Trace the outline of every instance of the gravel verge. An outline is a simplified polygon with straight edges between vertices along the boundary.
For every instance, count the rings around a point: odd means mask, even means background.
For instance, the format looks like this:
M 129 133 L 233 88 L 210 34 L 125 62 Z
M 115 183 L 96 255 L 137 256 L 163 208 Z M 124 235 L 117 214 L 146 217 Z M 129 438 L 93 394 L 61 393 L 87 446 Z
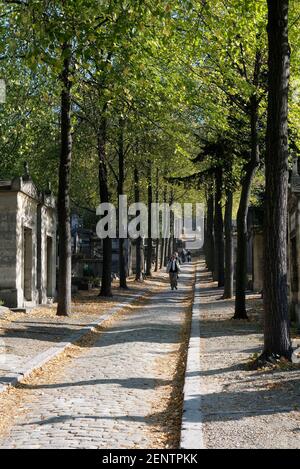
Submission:
M 274 369 L 250 370 L 248 365 L 253 356 L 262 350 L 262 311 L 261 300 L 258 295 L 248 296 L 247 303 L 250 321 L 233 321 L 234 302 L 230 300 L 220 300 L 222 291 L 215 286 L 202 263 L 201 284 L 201 340 L 201 387 L 200 394 L 202 403 L 204 443 L 206 448 L 215 449 L 223 448 L 264 449 L 300 449 L 300 370 L 298 365 L 284 366 Z

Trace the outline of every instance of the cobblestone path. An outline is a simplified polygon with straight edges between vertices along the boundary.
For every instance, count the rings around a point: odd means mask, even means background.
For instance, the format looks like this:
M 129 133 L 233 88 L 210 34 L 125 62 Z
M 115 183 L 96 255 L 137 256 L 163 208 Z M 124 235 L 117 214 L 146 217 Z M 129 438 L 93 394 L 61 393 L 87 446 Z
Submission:
M 109 327 L 102 332 L 95 343 L 89 347 L 83 347 L 78 354 L 65 363 L 58 372 L 31 384 L 29 380 L 24 386 L 24 397 L 21 396 L 18 408 L 14 409 L 7 433 L 0 441 L 0 448 L 148 448 L 153 444 L 148 415 L 153 413 L 153 406 L 162 388 L 170 384 L 170 377 L 159 368 L 159 360 L 170 356 L 170 367 L 177 358 L 185 316 L 187 300 L 192 297 L 193 269 L 192 265 L 185 265 L 182 270 L 178 291 L 171 291 L 166 283 L 160 292 L 156 292 L 129 313 L 113 321 Z M 22 394 L 22 389 L 17 391 Z

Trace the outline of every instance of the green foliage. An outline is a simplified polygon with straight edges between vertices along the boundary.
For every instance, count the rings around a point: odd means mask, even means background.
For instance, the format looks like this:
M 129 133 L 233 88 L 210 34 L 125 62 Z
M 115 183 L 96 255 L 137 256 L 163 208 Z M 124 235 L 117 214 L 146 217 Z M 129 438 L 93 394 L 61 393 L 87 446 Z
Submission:
M 107 159 L 111 197 L 116 198 L 118 171 L 118 134 L 120 116 L 125 122 L 124 135 L 126 175 L 125 191 L 133 201 L 133 169 L 137 165 L 142 199 L 146 200 L 147 184 L 147 162 L 152 161 L 153 187 L 157 187 L 160 199 L 172 197 L 176 200 L 203 200 L 211 182 L 207 180 L 197 184 L 171 184 L 170 178 L 184 177 L 207 169 L 217 161 L 215 155 L 207 155 L 202 161 L 194 162 L 195 158 L 205 147 L 205 142 L 216 142 L 223 138 L 227 140 L 227 150 L 217 162 L 225 167 L 225 186 L 238 190 L 250 150 L 249 102 L 253 96 L 259 101 L 259 120 L 261 151 L 263 161 L 266 111 L 267 46 L 266 39 L 266 0 L 233 0 L 159 1 L 115 1 L 77 0 L 50 2 L 32 0 L 23 4 L 4 3 L 0 17 L 0 74 L 7 82 L 7 103 L 0 105 L 0 178 L 7 178 L 23 172 L 23 160 L 28 160 L 33 178 L 43 188 L 50 181 L 56 192 L 58 176 L 60 118 L 59 114 L 61 83 L 59 79 L 65 55 L 70 53 L 73 108 L 73 157 L 71 198 L 75 209 L 83 213 L 93 223 L 93 211 L 99 202 L 97 140 L 101 119 L 105 116 L 108 126 Z M 290 126 L 293 132 L 295 145 L 299 145 L 300 108 L 299 87 L 299 1 L 291 0 L 290 28 L 291 52 Z M 254 185 L 263 189 L 263 164 Z M 255 69 L 259 54 L 260 72 L 255 80 Z M 254 191 L 252 199 L 255 204 L 257 199 Z M 156 184 L 156 168 L 160 171 Z

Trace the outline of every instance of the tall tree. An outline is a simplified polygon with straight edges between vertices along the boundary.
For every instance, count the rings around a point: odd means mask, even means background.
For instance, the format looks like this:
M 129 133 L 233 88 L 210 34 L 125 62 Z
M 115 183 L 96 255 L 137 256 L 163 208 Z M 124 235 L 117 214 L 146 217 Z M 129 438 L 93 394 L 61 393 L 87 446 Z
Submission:
M 118 161 L 119 165 L 118 184 L 118 197 L 124 195 L 125 169 L 125 158 L 124 139 L 125 121 L 123 115 L 119 119 L 119 127 L 118 150 Z M 126 272 L 126 264 L 124 244 L 124 238 L 121 236 L 119 236 L 119 263 L 120 284 L 120 288 L 127 289 Z M 120 235 L 120 217 L 119 215 L 119 235 Z M 119 213 L 120 211 L 120 202 L 119 204 Z
M 246 304 L 247 270 L 247 220 L 252 183 L 260 161 L 258 125 L 259 127 L 259 99 L 257 95 L 260 81 L 261 65 L 261 51 L 256 52 L 255 60 L 252 83 L 255 88 L 247 103 L 246 109 L 246 113 L 250 119 L 250 156 L 244 164 L 241 185 L 241 190 L 240 201 L 237 216 L 237 248 L 236 271 L 236 286 L 235 309 L 234 319 L 247 319 Z
M 71 240 L 70 200 L 70 176 L 72 156 L 71 114 L 71 92 L 70 69 L 71 50 L 69 43 L 64 43 L 62 48 L 63 62 L 63 70 L 61 76 L 62 85 L 61 98 L 61 148 L 59 172 L 58 209 L 59 256 L 58 287 L 58 297 L 57 316 L 67 316 L 71 311 L 71 283 L 72 263 Z
M 152 216 L 151 208 L 153 200 L 152 187 L 152 163 L 150 159 L 149 159 L 147 163 L 147 180 L 148 202 L 148 228 L 147 245 L 146 268 L 146 274 L 149 278 L 152 274 L 152 236 L 151 232 Z
M 159 234 L 156 241 L 155 258 L 155 266 L 154 271 L 157 272 L 159 267 L 159 259 L 161 240 L 161 231 L 159 228 Z M 159 202 L 159 168 L 156 168 L 156 175 L 155 182 L 156 180 L 155 189 L 155 203 L 158 204 Z M 159 226 L 160 228 L 160 220 L 157 221 Z
M 221 167 L 217 167 L 215 171 L 215 178 L 216 184 L 214 209 L 215 207 L 214 222 L 215 250 L 215 271 L 217 274 L 218 286 L 223 288 L 224 284 L 224 228 L 222 208 L 222 198 L 223 176 L 223 172 Z
M 100 199 L 101 203 L 110 203 L 110 193 L 108 184 L 107 165 L 107 118 L 104 114 L 100 120 L 97 138 L 97 147 L 99 162 L 99 171 L 98 175 L 99 179 L 99 185 Z M 112 239 L 108 236 L 103 239 L 103 253 L 102 276 L 100 296 L 107 297 L 112 296 L 112 290 L 111 286 L 112 278 Z
M 35 72 L 39 69 L 43 69 L 54 79 L 58 78 L 62 86 L 60 102 L 61 106 L 60 113 L 61 130 L 60 135 L 60 153 L 58 195 L 59 247 L 59 270 L 58 301 L 57 314 L 61 316 L 69 315 L 71 308 L 71 239 L 70 216 L 70 190 L 72 153 L 71 116 L 71 86 L 76 80 L 76 71 L 75 62 L 81 59 L 90 44 L 89 35 L 94 32 L 99 20 L 96 10 L 96 2 L 91 1 L 87 4 L 80 0 L 61 0 L 55 4 L 51 2 L 41 2 L 11 1 L 4 2 L 9 6 L 7 11 L 6 24 L 11 24 L 20 44 L 21 56 L 25 66 Z
M 197 102 L 206 124 L 209 133 L 212 126 L 222 134 L 229 131 L 235 135 L 235 140 L 239 142 L 241 148 L 239 162 L 240 181 L 241 189 L 239 208 L 237 218 L 237 257 L 235 318 L 246 318 L 245 295 L 246 287 L 247 217 L 252 184 L 259 164 L 258 130 L 263 125 L 263 121 L 259 122 L 259 117 L 263 115 L 265 92 L 264 88 L 266 63 L 265 18 L 266 6 L 264 1 L 249 0 L 245 3 L 238 0 L 229 0 L 225 2 L 221 0 L 200 0 L 193 3 L 194 7 L 189 14 L 191 25 L 189 40 L 192 45 L 186 44 L 185 36 L 182 39 L 191 56 L 187 65 L 190 75 L 197 77 L 199 81 Z M 244 130 L 241 141 L 239 124 L 232 127 L 230 117 L 234 114 Z M 187 54 L 181 57 L 182 62 Z
M 290 50 L 288 36 L 288 22 L 289 0 L 268 0 L 268 40 L 269 54 L 268 61 L 269 71 L 268 86 L 269 90 L 265 170 L 266 184 L 265 220 L 264 229 L 264 245 L 266 246 L 264 260 L 264 349 L 262 358 L 269 359 L 275 356 L 282 356 L 290 359 L 292 350 L 290 337 L 288 307 L 287 284 L 287 241 L 286 236 L 288 173 L 288 96 L 290 65 Z
M 206 262 L 208 270 L 212 272 L 214 268 L 214 251 L 215 253 L 214 244 L 214 233 L 213 229 L 214 209 L 214 201 L 213 190 L 210 185 L 207 198 L 206 233 L 205 245 L 206 255 Z
M 142 281 L 142 266 L 141 268 L 142 260 L 142 237 L 138 236 L 136 240 L 136 269 L 135 280 L 139 282 L 140 281 Z M 140 196 L 139 179 L 139 175 L 137 166 L 135 163 L 134 170 L 134 200 L 136 204 L 140 203 Z M 137 229 L 141 229 L 139 225 Z
M 232 190 L 228 190 L 226 197 L 225 209 L 224 222 L 225 244 L 225 272 L 224 289 L 224 293 L 223 297 L 226 299 L 232 298 L 233 294 L 233 249 L 232 226 L 232 220 L 233 198 Z

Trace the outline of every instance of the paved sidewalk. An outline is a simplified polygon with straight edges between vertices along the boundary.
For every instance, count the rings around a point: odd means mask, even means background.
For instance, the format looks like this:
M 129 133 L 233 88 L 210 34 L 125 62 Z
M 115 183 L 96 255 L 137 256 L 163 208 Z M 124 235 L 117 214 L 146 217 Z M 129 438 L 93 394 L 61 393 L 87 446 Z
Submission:
M 7 384 L 13 383 L 43 358 L 47 359 L 48 352 L 54 351 L 55 347 L 59 347 L 65 342 L 73 342 L 81 331 L 99 322 L 104 315 L 113 314 L 115 310 L 133 302 L 139 297 L 154 288 L 160 287 L 163 277 L 163 273 L 157 273 L 153 279 L 142 284 L 130 283 L 130 289 L 122 291 L 115 286 L 113 298 L 99 298 L 97 289 L 91 292 L 85 292 L 75 297 L 70 317 L 56 317 L 56 305 L 37 308 L 27 313 L 15 313 L 4 311 L 0 318 L 0 393 Z
M 255 294 L 248 298 L 249 315 L 250 321 L 233 321 L 234 303 L 229 300 L 221 300 L 222 290 L 217 288 L 202 265 L 202 279 L 200 324 L 201 346 L 201 408 L 203 419 L 203 427 L 204 446 L 211 449 L 224 448 L 296 448 L 300 449 L 300 369 L 286 370 L 271 370 L 249 371 L 246 366 L 251 356 L 262 349 L 261 302 Z
M 110 326 L 100 333 L 95 343 L 70 353 L 70 357 L 62 362 L 61 366 L 47 375 L 47 370 L 36 379 L 29 380 L 17 390 L 18 396 L 17 401 L 18 405 L 14 406 L 7 430 L 7 435 L 0 440 L 1 448 L 139 448 L 147 448 L 153 446 L 153 423 L 162 416 L 154 414 L 157 398 L 161 399 L 161 390 L 171 385 L 170 371 L 178 358 L 178 350 L 181 344 L 181 335 L 186 313 L 186 306 L 192 295 L 193 266 L 185 265 L 180 276 L 179 291 L 170 291 L 168 285 L 164 285 L 162 291 L 154 293 L 128 313 L 112 322 Z M 167 359 L 168 367 L 159 366 Z M 160 431 L 157 426 L 155 436 L 156 440 Z

